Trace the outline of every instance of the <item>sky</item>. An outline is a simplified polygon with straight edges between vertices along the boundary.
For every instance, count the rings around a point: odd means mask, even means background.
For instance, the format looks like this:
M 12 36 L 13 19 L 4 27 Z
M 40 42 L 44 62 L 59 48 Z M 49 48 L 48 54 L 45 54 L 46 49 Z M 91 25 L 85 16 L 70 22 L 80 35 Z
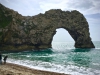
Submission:
M 91 36 L 92 41 L 100 41 L 100 0 L 0 0 L 0 3 L 11 9 L 15 10 L 16 11 L 24 16 L 32 16 L 36 15 L 40 13 L 45 13 L 45 11 L 47 11 L 51 9 L 60 9 L 64 11 L 78 10 L 80 12 L 84 15 L 88 22 L 89 26 L 90 38 Z M 53 41 L 57 42 L 66 41 L 74 41 L 70 35 L 69 35 L 67 31 L 61 28 L 62 29 L 57 29 L 57 33 L 54 35 L 53 40 Z

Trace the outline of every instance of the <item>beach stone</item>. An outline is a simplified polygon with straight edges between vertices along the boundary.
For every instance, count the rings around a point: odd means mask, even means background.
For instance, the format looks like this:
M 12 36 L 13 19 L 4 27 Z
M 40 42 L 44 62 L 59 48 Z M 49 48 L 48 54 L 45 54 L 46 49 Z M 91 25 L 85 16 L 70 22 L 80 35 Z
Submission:
M 74 39 L 75 43 L 75 48 L 96 48 L 91 40 L 91 39 L 89 31 L 89 26 L 87 21 L 83 14 L 76 10 L 70 11 L 63 11 L 60 9 L 52 9 L 48 11 L 47 11 L 43 14 L 41 13 L 37 15 L 33 16 L 23 16 L 17 12 L 4 6 L 1 3 L 0 6 L 0 49 L 5 50 L 13 50 L 33 49 L 40 49 L 49 48 L 53 47 L 51 45 L 53 38 L 53 37 L 56 33 L 56 29 L 61 28 L 63 28 L 68 31 L 68 32 L 73 39 Z M 62 34 L 67 34 L 65 33 L 64 33 Z

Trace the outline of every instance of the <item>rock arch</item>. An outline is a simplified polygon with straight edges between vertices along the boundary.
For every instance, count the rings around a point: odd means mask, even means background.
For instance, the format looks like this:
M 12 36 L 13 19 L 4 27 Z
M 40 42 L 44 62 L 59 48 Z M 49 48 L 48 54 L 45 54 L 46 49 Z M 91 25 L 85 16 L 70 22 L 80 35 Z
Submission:
M 90 36 L 89 30 L 89 26 L 88 23 L 83 15 L 78 11 L 74 10 L 70 12 L 71 11 L 63 11 L 59 9 L 53 9 L 45 12 L 45 14 L 41 14 L 41 13 L 37 15 L 33 16 L 23 16 L 12 10 L 7 8 L 0 4 L 0 16 L 4 19 L 0 19 L 1 23 L 0 30 L 0 44 L 1 44 L 0 48 L 3 49 L 9 49 L 7 48 L 14 49 L 24 49 L 45 48 L 49 48 L 51 47 L 51 43 L 54 35 L 55 35 L 56 31 L 56 29 L 61 28 L 62 28 L 66 29 L 74 40 L 75 42 L 75 47 L 78 48 L 93 48 L 95 47 L 92 42 Z M 10 18 L 10 20 L 6 20 L 8 19 L 6 18 Z M 7 23 L 3 23 L 6 22 L 7 21 Z

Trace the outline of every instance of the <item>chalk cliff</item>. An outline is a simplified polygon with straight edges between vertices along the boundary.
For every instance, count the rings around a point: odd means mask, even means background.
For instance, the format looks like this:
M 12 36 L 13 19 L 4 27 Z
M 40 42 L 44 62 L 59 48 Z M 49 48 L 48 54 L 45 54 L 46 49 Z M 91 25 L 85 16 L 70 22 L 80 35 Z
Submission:
M 63 28 L 67 30 L 72 38 L 74 39 L 75 43 L 75 47 L 78 48 L 93 48 L 95 47 L 92 42 L 90 37 L 89 28 L 88 22 L 86 20 L 84 16 L 80 12 L 75 10 L 71 11 L 63 11 L 59 9 L 52 9 L 48 11 L 47 11 L 43 14 L 40 13 L 40 14 L 33 16 L 23 16 L 17 12 L 4 6 L 1 3 L 0 6 L 0 49 L 3 50 L 13 50 L 18 49 L 16 50 L 27 49 L 33 49 L 37 48 L 39 49 L 46 48 L 50 48 L 53 37 L 56 33 L 56 29 L 59 28 Z M 65 32 L 64 34 L 66 34 Z

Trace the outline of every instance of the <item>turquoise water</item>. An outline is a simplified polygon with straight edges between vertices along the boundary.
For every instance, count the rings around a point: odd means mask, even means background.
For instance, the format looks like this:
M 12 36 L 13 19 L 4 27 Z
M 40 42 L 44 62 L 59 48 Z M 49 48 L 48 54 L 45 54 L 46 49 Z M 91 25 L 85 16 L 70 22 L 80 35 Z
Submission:
M 36 51 L 28 51 L 13 53 L 4 53 L 4 55 L 8 55 L 9 57 L 7 61 L 11 63 L 13 63 L 22 65 L 33 68 L 37 69 L 50 71 L 62 73 L 74 75 L 100 75 L 100 42 L 94 42 L 94 43 L 96 47 L 97 48 L 85 49 L 75 49 L 74 46 L 74 42 L 53 42 L 52 44 L 52 48 L 44 49 L 46 50 Z

